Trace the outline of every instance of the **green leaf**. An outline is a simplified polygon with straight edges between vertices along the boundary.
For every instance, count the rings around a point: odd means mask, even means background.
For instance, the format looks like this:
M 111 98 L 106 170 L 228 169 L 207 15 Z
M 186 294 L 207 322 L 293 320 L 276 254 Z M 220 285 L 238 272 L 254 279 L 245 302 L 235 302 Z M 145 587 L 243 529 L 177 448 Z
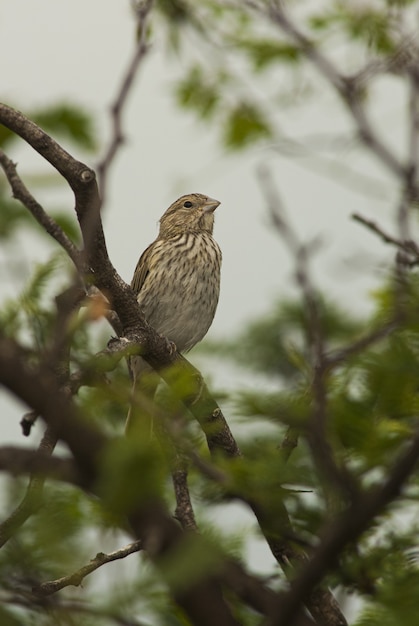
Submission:
M 228 113 L 224 126 L 224 142 L 227 147 L 234 149 L 240 149 L 259 140 L 271 137 L 273 132 L 270 125 L 260 109 L 248 102 L 242 102 Z
M 324 31 L 339 27 L 352 39 L 361 42 L 371 49 L 378 53 L 385 54 L 392 54 L 395 50 L 395 42 L 393 38 L 394 26 L 392 16 L 386 11 L 381 11 L 366 4 L 365 6 L 359 5 L 354 6 L 349 3 L 339 2 L 336 7 L 323 13 L 310 16 L 308 22 L 311 29 Z
M 203 73 L 202 68 L 195 66 L 190 69 L 187 75 L 176 87 L 176 96 L 178 104 L 182 107 L 195 110 L 203 119 L 211 117 L 214 112 L 219 101 L 219 86 L 209 80 Z
M 276 41 L 270 41 L 266 39 L 241 40 L 237 45 L 246 53 L 253 63 L 255 69 L 260 70 L 278 61 L 288 64 L 294 64 L 301 59 L 302 53 L 298 47 L 288 43 L 284 43 Z

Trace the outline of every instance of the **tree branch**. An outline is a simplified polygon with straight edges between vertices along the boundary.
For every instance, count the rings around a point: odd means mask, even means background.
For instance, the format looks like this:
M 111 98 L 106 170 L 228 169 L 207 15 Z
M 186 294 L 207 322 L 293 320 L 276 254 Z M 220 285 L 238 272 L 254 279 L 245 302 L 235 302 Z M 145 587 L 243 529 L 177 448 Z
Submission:
M 70 397 L 61 390 L 49 368 L 41 364 L 35 369 L 31 369 L 24 360 L 22 351 L 12 340 L 0 338 L 0 381 L 19 397 L 38 412 L 46 422 L 69 447 L 79 468 L 82 486 L 88 490 L 97 490 L 105 451 L 110 442 L 106 437 L 83 418 Z M 143 541 L 144 548 L 154 563 L 164 576 L 164 564 L 171 555 L 176 554 L 181 543 L 185 541 L 183 533 L 168 513 L 163 502 L 157 499 L 150 499 L 137 504 L 127 515 L 135 536 Z M 222 595 L 218 577 L 210 573 L 180 589 L 171 585 L 171 591 L 175 600 L 185 611 L 193 624 L 201 626 L 212 626 L 216 623 L 222 626 L 238 626 L 238 622 L 233 617 Z
M 320 316 L 316 293 L 309 275 L 307 245 L 299 242 L 296 234 L 286 219 L 283 204 L 272 179 L 270 172 L 265 166 L 259 166 L 258 175 L 261 182 L 261 188 L 265 196 L 270 216 L 273 224 L 295 260 L 295 267 L 296 281 L 301 290 L 308 321 L 307 346 L 312 374 L 313 411 L 306 429 L 306 436 L 313 458 L 318 470 L 326 480 L 326 484 L 332 485 L 337 492 L 351 497 L 357 491 L 349 472 L 343 464 L 338 465 L 326 434 L 326 391 L 325 387 L 326 361 Z
M 122 129 L 122 113 L 142 61 L 146 55 L 149 49 L 146 43 L 148 17 L 153 4 L 153 0 L 147 0 L 138 4 L 136 9 L 137 23 L 137 45 L 124 77 L 123 78 L 115 100 L 111 107 L 112 127 L 112 137 L 103 157 L 97 168 L 98 172 L 100 193 L 103 203 L 105 200 L 106 187 L 109 169 L 114 160 L 118 150 L 124 142 L 125 138 Z
M 395 499 L 400 496 L 403 487 L 415 469 L 419 459 L 419 433 L 417 433 L 407 448 L 400 454 L 383 485 L 366 490 L 337 517 L 326 524 L 321 533 L 319 544 L 308 561 L 293 582 L 290 593 L 282 594 L 278 601 L 276 611 L 269 622 L 269 626 L 292 626 L 300 608 L 302 602 L 322 580 L 326 573 L 338 563 L 339 557 L 347 545 L 357 540 L 362 533 L 368 528 L 373 520 Z
M 78 271 L 84 273 L 82 254 L 76 247 L 53 218 L 49 216 L 28 190 L 17 173 L 16 166 L 6 155 L 0 148 L 0 164 L 2 167 L 13 191 L 13 197 L 21 202 L 29 211 L 37 221 L 50 236 L 58 242 L 61 247 L 65 250 L 73 262 Z
M 107 554 L 100 552 L 87 564 L 71 574 L 52 581 L 48 581 L 40 584 L 32 588 L 32 592 L 36 595 L 42 597 L 48 596 L 53 594 L 68 586 L 80 586 L 86 576 L 97 570 L 101 566 L 108 563 L 125 558 L 131 554 L 142 550 L 143 546 L 141 541 L 137 540 L 120 549 Z
M 341 74 L 329 58 L 321 52 L 317 46 L 302 32 L 288 16 L 282 0 L 273 0 L 267 7 L 265 3 L 260 4 L 252 0 L 246 0 L 246 4 L 276 24 L 299 48 L 325 78 L 335 89 L 350 112 L 360 138 L 366 147 L 400 180 L 405 180 L 407 173 L 407 168 L 395 157 L 393 153 L 381 140 L 373 128 L 366 114 L 360 95 L 356 78 L 349 78 Z

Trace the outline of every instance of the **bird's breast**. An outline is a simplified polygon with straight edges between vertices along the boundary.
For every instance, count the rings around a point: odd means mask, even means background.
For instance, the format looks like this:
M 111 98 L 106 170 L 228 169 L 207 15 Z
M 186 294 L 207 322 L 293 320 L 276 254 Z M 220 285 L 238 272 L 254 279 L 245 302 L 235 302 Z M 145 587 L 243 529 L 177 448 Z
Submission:
M 212 322 L 218 302 L 220 281 L 221 252 L 217 244 L 209 233 L 183 233 L 171 239 L 157 242 L 150 263 L 150 270 L 137 299 L 143 308 L 145 316 L 151 325 L 160 333 L 174 341 L 180 351 L 186 351 L 203 338 Z

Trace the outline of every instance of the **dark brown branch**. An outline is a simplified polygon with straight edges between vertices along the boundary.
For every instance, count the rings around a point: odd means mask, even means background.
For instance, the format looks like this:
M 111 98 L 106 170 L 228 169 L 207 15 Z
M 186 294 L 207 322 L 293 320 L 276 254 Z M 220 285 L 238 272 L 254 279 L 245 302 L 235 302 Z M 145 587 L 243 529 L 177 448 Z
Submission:
M 98 482 L 103 456 L 109 440 L 87 421 L 82 416 L 70 397 L 59 388 L 55 378 L 47 367 L 40 365 L 34 370 L 28 367 L 21 350 L 11 339 L 0 339 L 0 381 L 14 393 L 40 414 L 46 422 L 69 447 L 77 463 L 84 489 L 94 490 Z M 144 548 L 157 567 L 171 555 L 176 554 L 181 544 L 185 539 L 181 530 L 168 513 L 163 503 L 158 500 L 143 501 L 129 513 L 128 518 L 135 536 L 143 541 Z M 222 596 L 219 579 L 211 573 L 193 582 L 186 588 L 172 590 L 175 601 L 184 609 L 192 623 L 201 626 L 212 626 L 216 624 L 223 626 L 238 626 Z
M 91 272 L 91 280 L 110 300 L 113 308 L 118 314 L 123 328 L 128 330 L 137 329 L 136 341 L 144 348 L 144 358 L 147 358 L 148 352 L 153 351 L 160 365 L 168 365 L 176 360 L 176 356 L 171 354 L 164 339 L 159 336 L 146 324 L 137 301 L 130 287 L 120 278 L 108 257 L 100 215 L 100 200 L 94 172 L 84 164 L 76 160 L 49 136 L 21 113 L 4 104 L 0 104 L 0 122 L 21 137 L 52 165 L 67 181 L 75 195 L 77 216 L 79 221 L 85 246 L 86 262 Z
M 71 574 L 52 581 L 47 581 L 36 586 L 32 590 L 35 595 L 43 597 L 51 595 L 68 586 L 80 586 L 85 578 L 90 574 L 105 564 L 125 558 L 130 555 L 143 549 L 142 541 L 138 540 L 120 549 L 107 554 L 100 552 L 87 564 Z
M 222 449 L 232 456 L 239 454 L 237 445 L 219 408 L 209 394 L 201 375 L 184 359 L 169 346 L 166 339 L 157 334 L 146 322 L 134 294 L 128 285 L 119 277 L 108 256 L 100 216 L 100 200 L 94 174 L 88 167 L 74 159 L 43 131 L 20 113 L 0 103 L 0 122 L 24 139 L 62 174 L 73 190 L 76 198 L 76 210 L 85 243 L 87 264 L 91 269 L 93 282 L 109 299 L 121 322 L 126 342 L 133 342 L 142 349 L 141 354 L 161 375 L 170 384 L 172 379 L 166 371 L 167 367 L 176 363 L 188 375 L 196 391 L 185 402 L 205 430 L 210 450 Z
M 100 216 L 100 200 L 93 172 L 83 164 L 76 161 L 47 135 L 17 112 L 0 104 L 0 121 L 24 138 L 64 176 L 75 193 L 77 214 L 85 243 L 86 257 L 94 283 L 107 297 L 120 318 L 124 332 L 124 341 L 142 347 L 144 357 L 170 385 L 172 377 L 164 367 L 177 363 L 193 383 L 194 391 L 184 402 L 204 429 L 211 452 L 222 451 L 229 456 L 238 456 L 240 452 L 218 406 L 210 396 L 201 375 L 168 347 L 166 340 L 158 335 L 146 324 L 134 295 L 128 286 L 120 279 L 108 258 Z M 79 467 L 85 488 L 93 489 L 98 475 L 98 463 L 109 440 L 84 421 L 69 396 L 60 389 L 49 368 L 41 366 L 34 372 L 27 368 L 20 350 L 11 340 L 3 339 L 0 343 L 0 380 L 38 412 L 43 418 L 69 446 Z M 145 549 L 156 564 L 177 550 L 180 542 L 184 540 L 183 533 L 168 514 L 162 502 L 152 501 L 131 512 L 129 519 L 135 535 L 143 540 Z M 219 578 L 210 575 L 193 583 L 188 589 L 173 591 L 175 599 L 185 610 L 192 622 L 204 626 L 237 624 L 222 598 Z M 274 534 L 278 537 L 278 525 L 276 521 Z
M 69 256 L 78 270 L 78 271 L 83 272 L 82 254 L 76 247 L 53 218 L 47 214 L 43 208 L 30 193 L 17 173 L 16 166 L 6 155 L 1 149 L 0 151 L 0 163 L 10 184 L 13 193 L 13 197 L 21 202 L 29 211 L 37 221 L 49 235 L 59 243 Z
M 0 337 L 0 381 L 4 385 L 36 411 L 45 421 L 58 438 L 63 439 L 69 446 L 78 465 L 79 470 L 87 483 L 92 479 L 92 475 L 96 473 L 95 466 L 97 459 L 96 455 L 102 452 L 106 442 L 105 437 L 85 421 L 67 392 L 59 387 L 56 378 L 48 366 L 40 366 L 34 371 L 28 365 L 25 353 L 13 340 Z M 83 439 L 79 436 L 78 432 L 83 432 Z

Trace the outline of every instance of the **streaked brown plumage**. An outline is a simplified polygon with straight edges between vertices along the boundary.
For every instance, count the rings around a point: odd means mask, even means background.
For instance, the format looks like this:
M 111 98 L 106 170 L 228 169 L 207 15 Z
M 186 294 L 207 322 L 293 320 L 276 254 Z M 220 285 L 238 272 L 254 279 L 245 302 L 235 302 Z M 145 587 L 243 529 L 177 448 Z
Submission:
M 219 296 L 221 253 L 219 246 L 212 237 L 214 222 L 214 212 L 220 203 L 205 195 L 193 193 L 181 197 L 168 208 L 160 220 L 160 227 L 158 237 L 143 253 L 136 267 L 131 284 L 147 320 L 154 329 L 174 343 L 180 352 L 188 351 L 205 336 L 214 318 Z M 135 381 L 151 370 L 141 357 L 133 357 L 130 361 L 130 367 Z

